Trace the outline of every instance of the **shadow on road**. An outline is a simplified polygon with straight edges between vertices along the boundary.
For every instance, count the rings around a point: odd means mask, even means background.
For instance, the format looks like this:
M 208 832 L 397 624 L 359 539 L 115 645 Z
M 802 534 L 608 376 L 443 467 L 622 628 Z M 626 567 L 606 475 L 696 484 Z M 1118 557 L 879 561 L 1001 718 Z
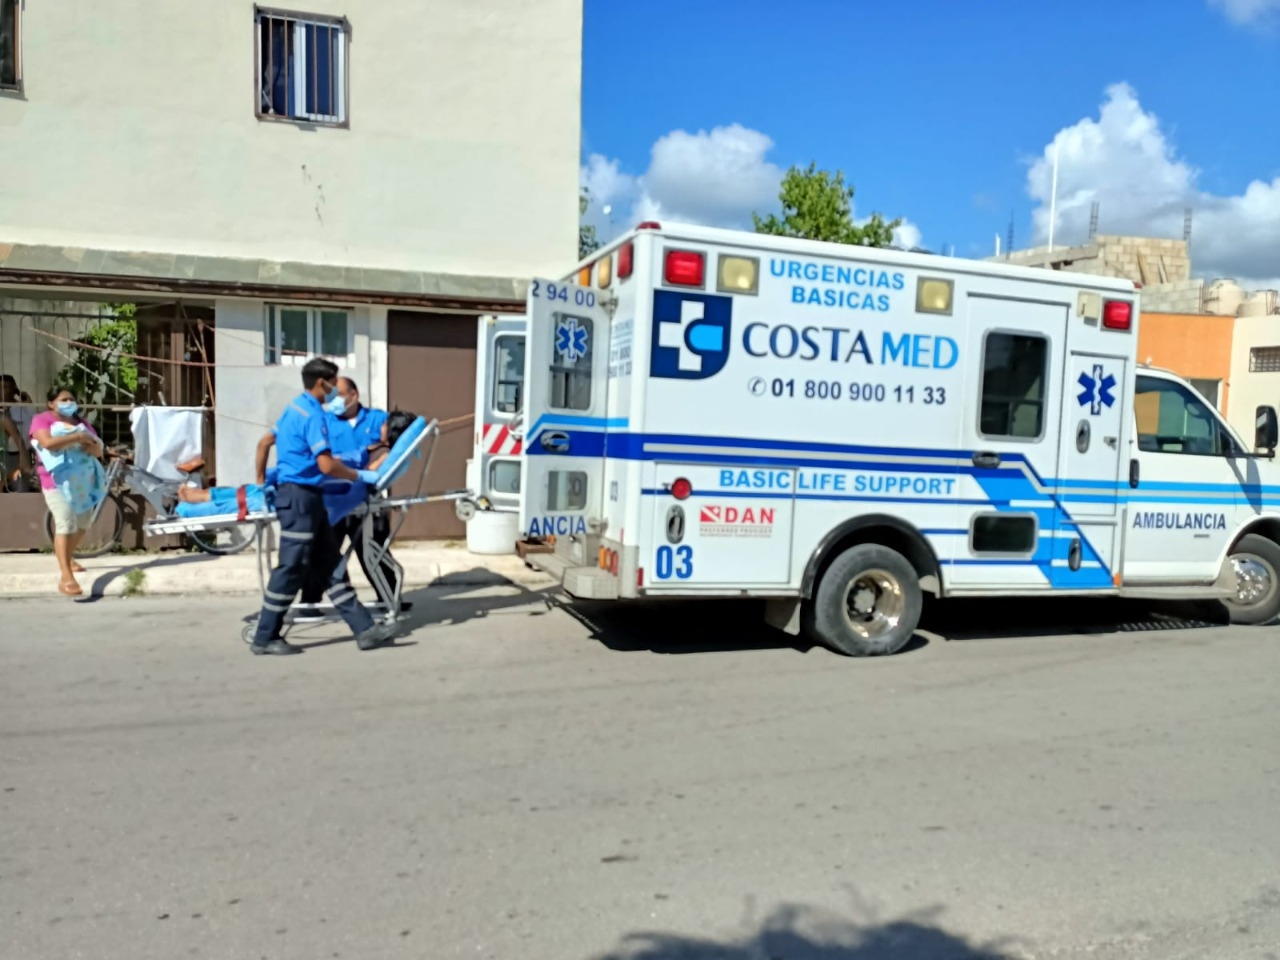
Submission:
M 665 933 L 639 932 L 626 936 L 615 949 L 592 960 L 883 960 L 1009 960 L 1001 945 L 976 945 L 937 926 L 940 908 L 920 912 L 888 922 L 859 922 L 808 906 L 784 904 L 778 907 L 746 933 L 727 942 Z
M 617 602 L 569 601 L 553 587 L 531 589 L 481 569 L 441 579 L 437 584 L 404 594 L 414 605 L 399 634 L 405 638 L 423 628 L 460 624 L 503 614 L 505 629 L 518 630 L 522 617 L 541 617 L 560 610 L 585 626 L 594 640 L 619 653 L 643 652 L 669 655 L 782 649 L 807 654 L 815 648 L 806 638 L 786 634 L 763 623 L 763 602 L 748 599 L 640 600 Z M 1226 608 L 1214 603 L 1154 604 L 1148 602 L 1105 599 L 1043 597 L 1039 598 L 926 601 L 918 634 L 899 655 L 910 654 L 937 642 L 1016 638 L 1056 638 L 1114 633 L 1186 630 L 1227 626 Z
M 1019 638 L 1060 638 L 1111 633 L 1185 630 L 1227 626 L 1226 610 L 1219 604 L 1165 604 L 1157 606 L 1139 601 L 1047 597 L 1041 598 L 926 601 L 918 634 L 898 656 L 920 650 L 934 642 Z M 594 638 L 613 651 L 682 654 L 781 649 L 809 653 L 815 646 L 802 636 L 790 636 L 763 623 L 763 603 L 749 600 L 672 600 L 613 603 L 576 603 L 563 608 L 590 629 Z

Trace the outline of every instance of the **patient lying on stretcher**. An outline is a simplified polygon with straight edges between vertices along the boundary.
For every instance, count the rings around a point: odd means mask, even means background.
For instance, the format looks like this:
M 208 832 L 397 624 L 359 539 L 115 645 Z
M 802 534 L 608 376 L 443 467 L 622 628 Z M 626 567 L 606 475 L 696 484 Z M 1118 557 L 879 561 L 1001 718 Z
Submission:
M 251 515 L 271 512 L 274 508 L 274 491 L 278 474 L 276 467 L 267 471 L 266 484 L 251 484 L 240 487 L 225 486 L 208 488 L 179 487 L 179 504 L 175 513 L 184 519 L 228 515 Z M 367 484 L 342 481 L 325 482 L 322 488 L 330 522 L 335 523 L 365 501 L 368 490 Z M 387 437 L 389 444 L 384 444 L 372 450 L 368 470 L 381 473 L 390 457 L 400 454 L 402 447 L 416 442 L 426 425 L 422 418 L 417 418 Z

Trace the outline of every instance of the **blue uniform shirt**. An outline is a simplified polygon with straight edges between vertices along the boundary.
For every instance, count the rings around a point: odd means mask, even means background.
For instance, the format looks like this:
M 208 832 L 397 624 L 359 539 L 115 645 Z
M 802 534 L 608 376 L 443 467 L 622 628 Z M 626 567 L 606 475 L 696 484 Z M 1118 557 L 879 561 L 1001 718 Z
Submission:
M 370 459 L 369 448 L 379 443 L 381 439 L 381 431 L 389 416 L 387 412 L 361 406 L 354 418 L 346 419 L 327 413 L 333 455 L 355 470 L 366 469 Z
M 278 479 L 280 484 L 292 483 L 300 485 L 318 487 L 325 479 L 315 460 L 319 454 L 331 451 L 327 417 L 320 402 L 308 393 L 303 393 L 286 408 L 273 429 L 276 438 Z

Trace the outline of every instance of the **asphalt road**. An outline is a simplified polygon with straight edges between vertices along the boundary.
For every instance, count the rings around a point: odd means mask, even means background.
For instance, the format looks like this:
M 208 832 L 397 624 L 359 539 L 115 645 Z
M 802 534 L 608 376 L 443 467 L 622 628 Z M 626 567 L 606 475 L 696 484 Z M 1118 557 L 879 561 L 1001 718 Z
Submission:
M 151 599 L 0 603 L 0 955 L 4 960 L 196 958 L 420 958 L 814 960 L 1033 958 L 1259 958 L 1280 956 L 1280 642 L 1277 630 L 1188 625 L 1126 605 L 991 603 L 933 608 L 926 639 L 898 657 L 863 662 L 802 648 L 722 605 L 613 609 L 584 622 L 517 590 L 420 593 L 413 632 L 398 648 L 360 654 L 329 626 L 295 639 L 318 643 L 298 658 L 251 658 L 238 633 L 251 601 Z

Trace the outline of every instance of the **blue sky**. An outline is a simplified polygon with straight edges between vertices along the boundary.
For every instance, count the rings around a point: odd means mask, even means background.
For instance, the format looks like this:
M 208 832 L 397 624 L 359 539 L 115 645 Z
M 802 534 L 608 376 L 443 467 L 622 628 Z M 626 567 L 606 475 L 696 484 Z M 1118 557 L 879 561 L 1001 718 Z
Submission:
M 1018 248 L 1046 239 L 1052 144 L 1059 145 L 1060 171 L 1055 243 L 1084 238 L 1092 201 L 1100 203 L 1100 232 L 1182 236 L 1183 208 L 1193 207 L 1193 257 L 1198 273 L 1280 283 L 1280 0 L 1078 0 L 1074 4 L 1000 0 L 585 0 L 583 100 L 583 179 L 598 201 L 589 216 L 608 233 L 650 214 L 724 225 L 749 225 L 751 211 L 775 209 L 778 176 L 793 163 L 843 169 L 855 187 L 858 216 L 876 210 L 911 221 L 902 239 L 938 250 L 953 243 L 958 256 L 988 255 L 1013 216 Z

